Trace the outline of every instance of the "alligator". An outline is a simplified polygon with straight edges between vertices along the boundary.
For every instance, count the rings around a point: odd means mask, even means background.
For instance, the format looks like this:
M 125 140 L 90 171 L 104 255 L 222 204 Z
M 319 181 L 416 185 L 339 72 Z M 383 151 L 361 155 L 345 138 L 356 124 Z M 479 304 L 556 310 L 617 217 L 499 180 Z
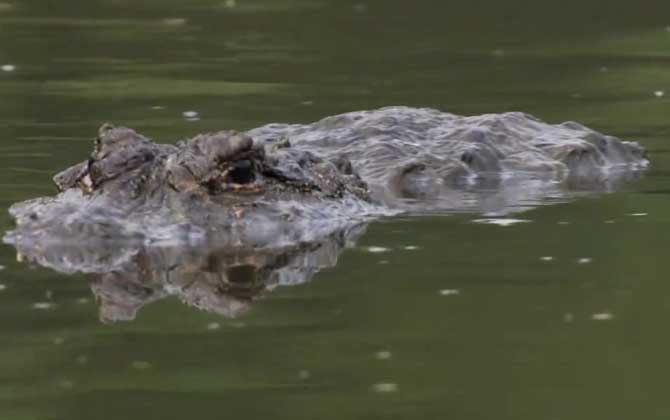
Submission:
M 132 129 L 105 124 L 99 129 L 90 158 L 57 174 L 54 179 L 59 194 L 15 204 L 9 209 L 17 224 L 3 239 L 31 261 L 60 271 L 102 274 L 94 289 L 102 302 L 111 302 L 109 296 L 123 296 L 142 304 L 176 289 L 164 280 L 180 266 L 193 267 L 193 260 L 170 260 L 160 257 L 172 248 L 172 255 L 193 254 L 199 248 L 205 255 L 256 255 L 261 263 L 251 265 L 229 258 L 216 272 L 238 272 L 242 265 L 262 279 L 256 293 L 246 294 L 249 299 L 270 288 L 283 261 L 302 261 L 300 281 L 307 281 L 323 264 L 314 264 L 309 244 L 328 245 L 336 256 L 358 227 L 375 218 L 406 212 L 471 211 L 492 215 L 521 211 L 548 198 L 567 197 L 584 192 L 611 191 L 622 182 L 640 175 L 649 164 L 645 151 L 639 144 L 605 135 L 574 122 L 552 125 L 520 112 L 464 117 L 429 109 L 387 107 L 376 110 L 352 112 L 326 118 L 311 124 L 271 124 L 244 132 L 226 131 L 198 135 L 173 145 L 155 143 Z M 132 293 L 108 292 L 111 285 L 127 284 L 121 289 L 141 291 L 142 300 Z M 236 310 L 218 310 L 182 296 L 186 302 L 231 315 Z M 107 309 L 103 318 L 121 319 L 125 316 Z

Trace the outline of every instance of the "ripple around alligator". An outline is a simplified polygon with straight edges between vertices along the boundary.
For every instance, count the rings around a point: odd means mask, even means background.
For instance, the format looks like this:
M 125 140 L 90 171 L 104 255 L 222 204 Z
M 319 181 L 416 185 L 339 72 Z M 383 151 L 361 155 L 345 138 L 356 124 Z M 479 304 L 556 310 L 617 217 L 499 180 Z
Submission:
M 143 305 L 173 294 L 191 306 L 232 317 L 245 310 L 251 301 L 280 285 L 299 284 L 310 280 L 321 268 L 334 266 L 341 251 L 356 242 L 370 219 L 405 212 L 470 212 L 500 216 L 587 194 L 614 191 L 622 182 L 640 176 L 648 165 L 643 148 L 633 142 L 625 142 L 571 122 L 551 126 L 523 113 L 492 114 L 472 117 L 462 117 L 429 109 L 390 107 L 333 116 L 308 125 L 269 124 L 246 132 L 249 137 L 228 132 L 199 136 L 176 147 L 156 145 L 130 130 L 104 131 L 111 149 L 99 144 L 91 161 L 61 173 L 54 179 L 64 191 L 54 198 L 44 198 L 16 204 L 11 210 L 18 226 L 4 237 L 27 260 L 64 273 L 83 272 L 93 275 L 92 289 L 101 305 L 100 316 L 103 321 L 130 320 Z M 123 189 L 145 179 L 139 199 Z M 240 169 L 249 167 L 258 173 L 245 176 Z M 359 189 L 360 178 L 368 185 L 366 194 Z M 235 182 L 225 181 L 237 171 Z M 189 158 L 203 165 L 189 164 Z M 129 173 L 113 171 L 121 167 Z M 196 178 L 199 170 L 206 178 Z

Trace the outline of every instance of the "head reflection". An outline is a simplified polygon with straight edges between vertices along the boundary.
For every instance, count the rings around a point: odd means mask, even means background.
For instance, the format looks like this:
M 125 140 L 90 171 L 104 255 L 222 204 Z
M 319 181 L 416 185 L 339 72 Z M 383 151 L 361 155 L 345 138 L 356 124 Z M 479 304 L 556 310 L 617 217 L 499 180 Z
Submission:
M 26 248 L 18 250 L 26 260 L 66 273 L 86 272 L 91 280 L 91 290 L 99 306 L 99 318 L 102 323 L 126 322 L 135 320 L 143 307 L 153 302 L 172 297 L 193 308 L 231 318 L 241 315 L 248 311 L 253 302 L 280 286 L 301 284 L 311 280 L 318 270 L 336 265 L 339 255 L 345 247 L 354 243 L 364 230 L 363 225 L 341 231 L 315 242 L 263 249 L 207 246 L 193 247 L 182 246 L 160 247 L 155 246 L 123 247 L 113 244 L 100 243 L 98 247 L 80 247 L 73 245 L 56 245 L 45 248 Z

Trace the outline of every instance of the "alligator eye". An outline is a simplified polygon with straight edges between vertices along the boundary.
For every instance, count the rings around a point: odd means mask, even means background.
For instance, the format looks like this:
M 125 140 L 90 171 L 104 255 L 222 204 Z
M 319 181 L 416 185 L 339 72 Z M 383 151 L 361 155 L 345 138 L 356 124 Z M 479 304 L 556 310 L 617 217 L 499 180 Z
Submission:
M 230 182 L 237 184 L 247 184 L 255 181 L 255 177 L 251 161 L 247 160 L 242 160 L 240 161 L 234 162 L 232 170 L 229 173 L 229 178 Z

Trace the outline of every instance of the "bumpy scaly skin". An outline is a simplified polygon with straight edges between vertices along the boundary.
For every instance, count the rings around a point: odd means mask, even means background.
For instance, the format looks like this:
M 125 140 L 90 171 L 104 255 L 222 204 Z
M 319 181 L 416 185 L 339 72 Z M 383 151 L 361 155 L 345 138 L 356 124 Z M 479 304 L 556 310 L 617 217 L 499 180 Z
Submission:
M 314 197 L 337 199 L 349 193 L 363 200 L 369 199 L 365 184 L 355 175 L 340 172 L 337 164 L 325 161 L 307 153 L 295 156 L 276 147 L 268 154 L 264 147 L 255 146 L 250 136 L 230 131 L 199 135 L 187 141 L 180 142 L 175 146 L 155 144 L 132 129 L 105 124 L 100 129 L 95 142 L 95 149 L 89 160 L 67 169 L 53 177 L 60 192 L 76 188 L 88 194 L 104 194 L 128 200 L 141 199 L 145 200 L 164 196 L 169 188 L 175 192 L 213 196 L 225 193 L 259 193 L 270 195 L 277 193 L 309 193 Z
M 271 124 L 251 130 L 249 134 L 258 141 L 289 137 L 294 148 L 311 152 L 323 158 L 343 157 L 349 160 L 353 167 L 368 184 L 373 196 L 389 206 L 417 211 L 435 210 L 467 210 L 504 213 L 511 211 L 521 202 L 538 201 L 547 196 L 563 195 L 567 192 L 577 190 L 598 191 L 609 190 L 621 180 L 629 178 L 648 165 L 644 149 L 638 144 L 600 133 L 575 122 L 548 124 L 530 115 L 518 112 L 472 116 L 460 116 L 435 110 L 404 107 L 389 107 L 373 110 L 352 112 L 328 117 L 311 124 Z M 510 203 L 498 208 L 491 208 L 488 202 L 493 190 L 498 197 L 496 201 Z M 557 181 L 564 184 L 559 192 L 555 189 Z
M 265 147 L 254 143 L 247 135 L 230 131 L 199 135 L 175 146 L 156 144 L 131 129 L 105 124 L 100 128 L 94 150 L 89 159 L 56 175 L 54 181 L 60 193 L 57 197 L 32 200 L 12 206 L 10 213 L 16 218 L 17 228 L 6 240 L 41 239 L 48 241 L 94 241 L 101 238 L 126 240 L 191 239 L 195 236 L 206 236 L 208 231 L 221 232 L 227 243 L 249 242 L 259 246 L 314 239 L 307 225 L 317 220 L 309 215 L 329 205 L 337 205 L 343 216 L 356 217 L 364 207 L 371 206 L 366 184 L 355 174 L 342 170 L 342 159 L 324 160 L 309 153 L 293 151 L 287 144 Z M 343 218 L 334 218 L 334 222 L 320 221 L 322 234 L 337 230 Z M 302 226 L 304 232 L 287 232 L 286 225 L 292 222 Z

